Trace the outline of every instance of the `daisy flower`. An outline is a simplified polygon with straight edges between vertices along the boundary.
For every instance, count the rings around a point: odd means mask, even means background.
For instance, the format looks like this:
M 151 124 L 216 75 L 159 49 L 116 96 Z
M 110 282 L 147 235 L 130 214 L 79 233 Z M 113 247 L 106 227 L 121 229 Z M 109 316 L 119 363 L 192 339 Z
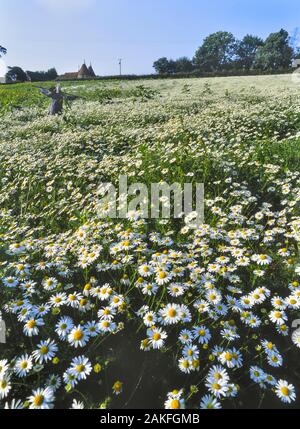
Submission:
M 6 402 L 4 408 L 7 409 L 24 409 L 24 406 L 22 401 L 20 400 L 14 399 L 9 403 L 10 402 Z
M 11 389 L 12 386 L 11 385 L 10 379 L 6 376 L 2 376 L 1 378 L 0 376 L 0 399 L 4 399 L 8 394 Z
M 289 403 L 289 404 L 295 401 L 296 399 L 296 395 L 294 386 L 286 381 L 282 380 L 279 380 L 276 385 L 275 387 L 275 391 L 280 400 L 285 403 Z
M 191 360 L 196 359 L 199 357 L 199 351 L 197 347 L 192 345 L 186 345 L 183 350 L 183 354 L 184 358 L 189 359 Z
M 4 360 L 0 360 L 0 378 L 4 376 L 8 370 L 9 367 L 8 362 L 6 359 Z
M 185 409 L 185 402 L 183 398 L 179 398 L 170 396 L 169 397 L 165 403 L 164 406 L 166 410 L 169 409 L 175 409 L 173 410 L 180 409 Z
M 287 316 L 285 312 L 283 311 L 277 310 L 273 310 L 269 315 L 270 320 L 274 323 L 278 325 L 284 325 L 287 320 Z
M 50 291 L 54 290 L 57 286 L 58 282 L 58 280 L 52 277 L 53 278 L 47 278 L 43 280 L 42 285 L 46 291 Z
M 156 283 L 160 286 L 164 285 L 170 282 L 172 278 L 172 274 L 164 270 L 159 270 L 156 275 L 156 280 L 155 278 Z
M 104 320 L 112 321 L 114 319 L 116 312 L 116 310 L 109 306 L 108 307 L 104 307 L 98 311 L 97 316 L 98 314 L 99 319 Z
M 207 410 L 212 409 L 220 409 L 222 408 L 221 403 L 217 401 L 217 399 L 212 396 L 208 395 L 207 395 L 203 397 L 200 404 L 200 409 Z
M 205 384 L 209 391 L 217 398 L 226 397 L 229 389 L 226 383 L 222 383 L 222 381 L 218 381 L 210 379 L 207 379 L 206 383 Z
M 258 265 L 262 266 L 266 266 L 271 264 L 272 262 L 272 258 L 270 256 L 262 254 L 258 255 L 253 255 L 252 260 L 258 264 Z
M 15 288 L 18 284 L 19 283 L 17 278 L 13 277 L 8 277 L 3 279 L 2 280 L 2 281 L 4 285 L 5 286 L 9 288 Z
M 75 399 L 74 398 L 70 409 L 84 409 L 84 405 L 83 402 L 78 401 Z
M 221 366 L 213 366 L 210 370 L 207 376 L 207 380 L 216 382 L 220 382 L 222 384 L 228 384 L 229 380 L 229 376 L 226 370 Z
M 194 339 L 199 341 L 198 342 L 201 344 L 208 344 L 211 338 L 211 335 L 209 329 L 202 325 L 203 326 L 195 327 L 193 330 Z
M 154 328 L 149 330 L 148 329 L 147 334 L 149 338 L 151 346 L 152 344 L 153 349 L 159 349 L 163 347 L 164 345 L 165 340 L 167 337 L 167 335 L 165 331 L 164 331 L 160 328 Z
M 181 315 L 180 308 L 181 307 L 176 304 L 168 304 L 165 308 L 159 311 L 160 316 L 161 320 L 164 325 L 170 325 L 177 324 L 181 319 Z
M 27 320 L 24 326 L 23 330 L 26 336 L 27 335 L 28 337 L 37 336 L 39 333 L 39 328 L 44 325 L 44 323 L 43 319 L 39 318 L 35 319 L 33 318 L 28 320 Z
M 99 332 L 99 327 L 97 322 L 93 321 L 91 321 L 87 323 L 85 327 L 86 332 L 88 333 L 91 338 L 96 337 L 97 337 L 100 331 Z
M 192 342 L 194 338 L 193 333 L 191 331 L 187 330 L 182 330 L 180 333 L 179 337 L 179 341 L 183 344 L 188 344 Z
M 84 356 L 80 356 L 73 359 L 71 364 L 70 371 L 70 372 L 76 379 L 81 380 L 86 380 L 92 371 L 92 366 L 89 360 L 89 359 Z
M 113 386 L 112 389 L 114 394 L 118 396 L 119 395 L 123 392 L 123 383 L 119 381 L 116 381 Z
M 76 326 L 78 327 L 74 327 L 68 335 L 68 341 L 72 346 L 76 348 L 80 347 L 84 347 L 87 343 L 89 339 L 89 335 L 84 328 L 80 325 Z
M 18 376 L 22 378 L 27 376 L 27 375 L 31 370 L 33 366 L 32 360 L 33 359 L 27 355 L 29 354 L 25 354 L 17 359 L 15 363 L 14 370 L 17 375 Z
M 157 320 L 156 314 L 154 312 L 150 311 L 145 314 L 143 318 L 144 324 L 148 327 L 154 326 L 156 324 Z
M 70 369 L 68 369 L 64 372 L 63 377 L 63 379 L 66 385 L 72 386 L 70 387 L 73 388 L 78 384 L 78 379 L 72 374 Z
M 40 364 L 47 362 L 51 360 L 55 357 L 56 353 L 58 350 L 58 348 L 55 342 L 49 339 L 48 340 L 40 342 L 37 349 L 32 353 L 34 360 Z
M 219 359 L 222 364 L 227 366 L 228 368 L 232 368 L 236 367 L 238 368 L 242 366 L 242 358 L 241 353 L 234 348 L 232 350 L 228 350 L 223 352 L 219 357 Z
M 31 396 L 28 398 L 29 406 L 30 409 L 52 409 L 54 406 L 53 401 L 54 403 L 54 396 L 53 391 L 50 387 L 46 387 L 45 389 L 40 388 L 36 390 L 33 391 Z
M 190 359 L 186 358 L 180 358 L 178 364 L 179 368 L 182 372 L 186 374 L 190 374 L 193 370 L 192 361 Z
M 99 330 L 103 333 L 111 333 L 115 331 L 117 327 L 115 323 L 109 320 L 103 320 L 98 323 Z
M 56 324 L 56 328 L 55 330 L 59 337 L 63 339 L 67 338 L 68 335 L 73 328 L 74 326 L 73 320 L 69 317 L 68 316 L 61 318 L 59 322 Z
M 145 265 L 140 266 L 138 270 L 139 274 L 143 277 L 145 278 L 150 277 L 153 273 L 154 272 L 153 267 L 147 264 L 143 264 Z

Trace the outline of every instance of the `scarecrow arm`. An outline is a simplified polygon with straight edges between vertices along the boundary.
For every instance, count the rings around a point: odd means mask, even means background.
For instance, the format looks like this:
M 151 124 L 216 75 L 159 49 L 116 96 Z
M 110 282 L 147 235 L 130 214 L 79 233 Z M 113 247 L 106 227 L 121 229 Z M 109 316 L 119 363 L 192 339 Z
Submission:
M 51 97 L 52 95 L 52 93 L 48 90 L 42 87 L 38 86 L 35 87 L 38 88 L 40 90 L 41 94 L 46 95 L 44 96 Z
M 77 99 L 81 99 L 83 98 L 75 95 L 64 95 L 64 98 L 68 101 L 73 101 Z

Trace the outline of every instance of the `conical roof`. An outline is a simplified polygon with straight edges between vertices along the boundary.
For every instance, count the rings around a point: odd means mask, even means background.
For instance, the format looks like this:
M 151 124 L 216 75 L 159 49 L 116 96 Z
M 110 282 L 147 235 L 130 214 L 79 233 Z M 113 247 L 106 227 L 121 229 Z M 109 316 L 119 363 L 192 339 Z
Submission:
M 90 77 L 90 73 L 88 68 L 87 67 L 85 63 L 81 66 L 81 67 L 78 73 L 78 78 L 83 78 Z
M 91 64 L 90 65 L 88 69 L 89 72 L 91 77 L 95 77 L 96 75 Z

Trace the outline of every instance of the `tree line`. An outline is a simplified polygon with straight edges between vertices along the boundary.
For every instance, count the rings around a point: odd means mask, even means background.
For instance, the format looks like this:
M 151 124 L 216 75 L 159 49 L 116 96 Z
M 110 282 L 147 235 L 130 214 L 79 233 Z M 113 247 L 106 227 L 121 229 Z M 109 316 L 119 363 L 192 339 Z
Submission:
M 158 74 L 167 74 L 201 72 L 208 73 L 229 72 L 248 72 L 252 71 L 263 72 L 289 69 L 294 58 L 300 58 L 300 49 L 293 46 L 293 41 L 286 30 L 282 29 L 278 32 L 272 33 L 264 40 L 254 35 L 248 34 L 241 40 L 237 40 L 232 33 L 223 31 L 215 32 L 204 39 L 203 43 L 197 50 L 192 60 L 185 56 L 175 60 L 165 57 L 161 58 L 154 62 L 153 67 Z
M 232 75 L 242 73 L 261 73 L 281 71 L 286 71 L 290 69 L 293 59 L 300 58 L 300 48 L 294 46 L 295 42 L 286 30 L 282 29 L 280 31 L 272 33 L 265 40 L 255 35 L 248 34 L 241 40 L 236 39 L 232 33 L 224 31 L 215 32 L 206 37 L 192 59 L 185 56 L 174 60 L 163 57 L 154 62 L 153 66 L 157 74 L 162 75 L 185 74 L 210 74 L 215 75 L 227 73 Z M 55 80 L 58 76 L 56 69 L 52 68 L 47 71 L 24 71 L 21 67 L 9 67 L 6 76 L 6 82 L 20 82 L 31 81 L 33 82 Z M 7 53 L 7 49 L 0 45 L 0 58 Z
M 14 66 L 12 67 L 8 67 L 8 71 L 6 74 L 6 82 L 10 83 L 17 82 L 24 82 L 28 81 L 35 82 L 48 81 L 55 80 L 58 76 L 57 72 L 55 68 L 51 68 L 46 71 L 25 71 L 20 67 Z M 0 58 L 7 53 L 7 49 L 0 45 Z
M 8 67 L 8 71 L 6 74 L 6 83 L 23 82 L 44 82 L 48 81 L 55 80 L 58 76 L 57 72 L 55 68 L 51 68 L 47 71 L 24 71 L 21 67 L 16 66 L 12 67 Z

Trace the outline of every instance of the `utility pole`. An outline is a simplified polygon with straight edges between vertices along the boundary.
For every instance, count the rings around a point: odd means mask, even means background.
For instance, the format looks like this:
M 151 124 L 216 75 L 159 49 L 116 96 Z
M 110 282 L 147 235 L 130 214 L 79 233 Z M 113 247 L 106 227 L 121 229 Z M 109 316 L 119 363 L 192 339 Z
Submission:
M 119 61 L 119 73 L 121 77 L 122 75 L 122 59 L 117 60 Z

